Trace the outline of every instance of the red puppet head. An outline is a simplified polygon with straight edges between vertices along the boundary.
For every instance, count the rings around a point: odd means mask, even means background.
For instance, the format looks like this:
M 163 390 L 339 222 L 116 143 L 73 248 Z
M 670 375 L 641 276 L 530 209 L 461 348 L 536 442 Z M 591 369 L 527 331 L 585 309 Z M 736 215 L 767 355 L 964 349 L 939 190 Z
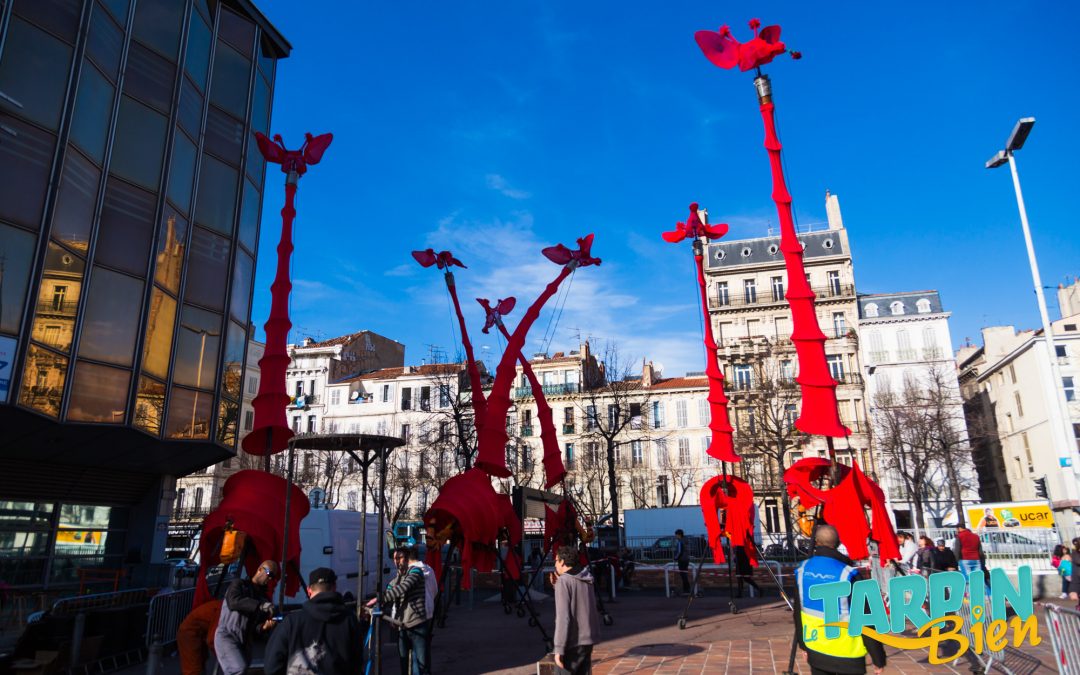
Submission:
M 676 230 L 662 233 L 662 238 L 669 243 L 677 243 L 689 238 L 694 239 L 705 237 L 710 240 L 722 237 L 726 234 L 729 228 L 727 224 L 707 225 L 707 213 L 700 210 L 696 202 L 689 205 L 690 214 L 685 224 L 679 221 L 676 225 Z
M 742 546 L 746 548 L 751 566 L 757 566 L 753 533 L 755 508 L 753 490 L 747 482 L 734 476 L 716 476 L 705 483 L 701 488 L 699 499 L 708 532 L 709 544 L 713 552 L 714 561 L 718 564 L 725 562 L 721 537 L 727 534 L 733 546 Z M 724 511 L 724 528 L 720 523 L 718 511 Z
M 494 307 L 490 303 L 487 299 L 478 298 L 477 301 L 485 310 L 486 315 L 485 322 L 482 332 L 488 334 L 491 328 L 497 325 L 501 325 L 502 318 L 511 312 L 516 304 L 516 300 L 513 296 L 507 298 L 498 300 Z
M 436 253 L 433 249 L 429 248 L 422 251 L 413 251 L 412 256 L 425 268 L 435 265 L 439 269 L 448 269 L 452 266 L 457 266 L 463 268 L 467 268 L 464 264 L 453 256 L 450 251 L 443 251 Z
M 781 26 L 771 25 L 761 29 L 759 19 L 752 19 L 749 24 L 754 33 L 754 37 L 743 44 L 734 39 L 728 26 L 722 26 L 719 31 L 699 31 L 695 33 L 695 40 L 706 57 L 716 66 L 726 69 L 737 67 L 743 71 L 748 71 L 769 63 L 777 56 L 787 51 L 784 43 L 780 41 Z M 801 58 L 800 52 L 792 52 L 793 59 Z
M 287 150 L 280 135 L 275 134 L 272 142 L 265 134 L 255 132 L 258 149 L 267 162 L 280 164 L 283 172 L 288 173 L 295 171 L 299 175 L 303 175 L 307 171 L 307 166 L 317 164 L 333 139 L 333 135 L 329 133 L 313 136 L 309 133 L 305 133 L 305 143 L 297 150 Z
M 577 240 L 579 249 L 571 250 L 562 244 L 542 249 L 542 254 L 550 260 L 558 264 L 567 265 L 573 268 L 601 264 L 601 259 L 591 257 L 591 247 L 594 237 L 593 233 Z

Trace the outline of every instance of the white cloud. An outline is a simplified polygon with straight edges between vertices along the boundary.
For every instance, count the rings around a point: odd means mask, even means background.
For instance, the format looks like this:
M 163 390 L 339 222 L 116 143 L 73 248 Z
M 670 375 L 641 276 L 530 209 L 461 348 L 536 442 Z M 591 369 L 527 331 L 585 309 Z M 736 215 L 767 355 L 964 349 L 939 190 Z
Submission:
M 486 174 L 486 181 L 487 187 L 500 193 L 507 197 L 517 200 L 527 199 L 531 197 L 531 193 L 511 186 L 507 180 L 499 174 Z

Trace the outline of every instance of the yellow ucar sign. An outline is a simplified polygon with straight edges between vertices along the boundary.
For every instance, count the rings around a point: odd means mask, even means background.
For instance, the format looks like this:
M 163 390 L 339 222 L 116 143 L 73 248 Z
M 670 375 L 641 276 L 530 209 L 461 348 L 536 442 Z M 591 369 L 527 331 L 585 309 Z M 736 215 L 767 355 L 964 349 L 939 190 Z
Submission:
M 1048 505 L 1044 502 L 1008 502 L 1006 503 L 993 503 L 977 505 L 966 509 L 967 520 L 977 530 L 993 528 L 1033 527 L 1050 528 L 1054 525 L 1053 515 Z

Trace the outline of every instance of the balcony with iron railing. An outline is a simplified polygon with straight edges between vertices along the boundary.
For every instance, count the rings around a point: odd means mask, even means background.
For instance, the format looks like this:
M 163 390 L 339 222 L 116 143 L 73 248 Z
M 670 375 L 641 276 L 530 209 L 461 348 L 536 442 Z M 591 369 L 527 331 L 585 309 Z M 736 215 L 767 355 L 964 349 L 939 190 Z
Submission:
M 901 349 L 897 350 L 897 357 L 899 361 L 912 361 L 916 360 L 916 350 L 908 348 L 906 349 Z
M 889 362 L 890 358 L 889 351 L 885 350 L 879 351 L 872 351 L 868 353 L 868 361 L 870 365 Z
M 211 511 L 210 506 L 203 506 L 201 507 L 182 507 L 173 509 L 170 520 L 180 522 L 184 521 L 203 520 Z
M 579 393 L 580 387 L 578 383 L 565 383 L 563 384 L 546 384 L 541 387 L 543 393 L 545 397 L 556 396 L 564 396 L 573 395 Z M 532 387 L 528 386 L 524 387 L 516 387 L 514 391 L 514 398 L 519 399 L 533 397 Z
M 710 309 L 725 310 L 751 306 L 758 307 L 783 304 L 787 303 L 786 298 L 775 296 L 768 287 L 749 294 L 742 288 L 733 287 L 728 289 L 727 294 L 719 294 L 714 288 L 709 301 Z M 825 301 L 855 297 L 855 289 L 853 284 L 842 284 L 838 283 L 824 287 L 811 288 L 816 297 L 817 301 Z
M 70 317 L 74 317 L 77 310 L 78 302 L 74 300 L 70 301 L 47 300 L 37 302 L 37 315 L 44 315 Z
M 922 350 L 923 360 L 938 360 L 944 358 L 944 350 L 939 347 L 924 347 Z

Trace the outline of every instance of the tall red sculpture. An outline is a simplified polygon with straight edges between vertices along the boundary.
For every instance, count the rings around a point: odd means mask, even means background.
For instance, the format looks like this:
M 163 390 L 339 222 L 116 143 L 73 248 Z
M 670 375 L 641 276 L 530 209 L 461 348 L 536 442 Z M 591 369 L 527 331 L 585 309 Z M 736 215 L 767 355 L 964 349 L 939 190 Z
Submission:
M 524 354 L 519 351 L 518 358 L 526 378 L 529 382 L 537 407 L 537 414 L 541 429 L 541 438 L 543 449 L 543 463 L 545 470 L 545 487 L 550 488 L 559 483 L 567 473 L 562 460 L 553 419 L 553 412 L 544 395 L 543 387 Z M 508 343 L 512 336 L 501 319 L 516 306 L 516 298 L 510 297 L 498 301 L 493 308 L 487 299 L 476 299 L 486 311 L 486 318 L 483 332 L 487 333 L 492 326 L 497 326 Z
M 699 499 L 707 528 L 709 544 L 713 552 L 714 562 L 718 564 L 725 562 L 722 541 L 722 537 L 727 535 L 732 545 L 744 547 L 751 565 L 756 567 L 758 564 L 753 535 L 755 506 L 752 487 L 745 481 L 733 476 L 716 476 L 705 482 L 700 491 Z M 724 514 L 723 523 L 717 515 L 721 510 Z
M 729 401 L 724 391 L 724 376 L 719 364 L 718 350 L 708 307 L 707 288 L 704 273 L 704 242 L 722 237 L 729 230 L 726 224 L 711 226 L 702 220 L 702 214 L 696 202 L 690 205 L 690 214 L 686 223 L 678 223 L 675 231 L 662 233 L 663 239 L 670 243 L 678 243 L 688 238 L 692 240 L 704 325 L 704 342 L 707 354 L 706 374 L 709 386 L 710 424 L 711 440 L 707 453 L 722 462 L 736 462 L 741 461 L 734 448 L 727 405 Z
M 332 134 L 325 134 L 315 137 L 308 133 L 300 150 L 286 150 L 279 135 L 275 135 L 273 141 L 257 131 L 255 135 L 259 150 L 267 162 L 279 164 L 286 175 L 285 192 L 285 204 L 281 211 L 282 228 L 277 251 L 277 265 L 275 278 L 271 286 L 271 308 L 269 317 L 265 324 L 266 343 L 263 357 L 259 360 L 260 378 L 258 394 L 253 401 L 254 415 L 253 429 L 242 441 L 242 450 L 253 455 L 270 455 L 283 451 L 294 434 L 287 421 L 286 408 L 290 399 L 285 388 L 287 367 L 290 361 L 286 347 L 288 333 L 292 326 L 289 316 L 288 301 L 292 286 L 289 276 L 289 264 L 293 249 L 292 228 L 296 213 L 294 203 L 299 177 L 305 174 L 308 166 L 318 163 L 332 140 Z
M 836 461 L 833 438 L 847 436 L 852 432 L 840 422 L 835 389 L 837 384 L 829 372 L 824 351 L 825 336 L 818 323 L 814 306 L 815 296 L 806 277 L 802 260 L 803 249 L 794 227 L 790 196 L 784 179 L 781 153 L 782 147 L 776 132 L 775 111 L 770 78 L 761 72 L 761 67 L 786 51 L 777 25 L 760 28 L 760 20 L 749 22 L 755 36 L 745 44 L 735 40 L 726 25 L 716 32 L 699 30 L 694 38 L 707 59 L 719 68 L 757 71 L 754 82 L 765 130 L 765 147 L 769 157 L 773 186 L 772 197 L 776 206 L 781 230 L 781 249 L 788 278 L 787 299 L 792 312 L 793 326 L 792 338 L 798 359 L 802 406 L 795 427 L 808 434 L 825 436 L 829 451 L 829 460 L 810 458 L 802 460 L 783 474 L 791 496 L 798 495 L 803 506 L 824 505 L 825 518 L 838 529 L 842 541 L 854 558 L 866 557 L 866 536 L 872 536 L 879 542 L 882 566 L 896 551 L 896 539 L 885 511 L 884 496 L 880 488 L 855 466 L 849 469 Z M 812 489 L 810 481 L 823 479 L 827 475 L 833 487 L 827 492 Z M 864 509 L 868 505 L 874 518 L 874 526 L 867 525 Z M 799 52 L 790 52 L 794 59 L 801 58 Z

